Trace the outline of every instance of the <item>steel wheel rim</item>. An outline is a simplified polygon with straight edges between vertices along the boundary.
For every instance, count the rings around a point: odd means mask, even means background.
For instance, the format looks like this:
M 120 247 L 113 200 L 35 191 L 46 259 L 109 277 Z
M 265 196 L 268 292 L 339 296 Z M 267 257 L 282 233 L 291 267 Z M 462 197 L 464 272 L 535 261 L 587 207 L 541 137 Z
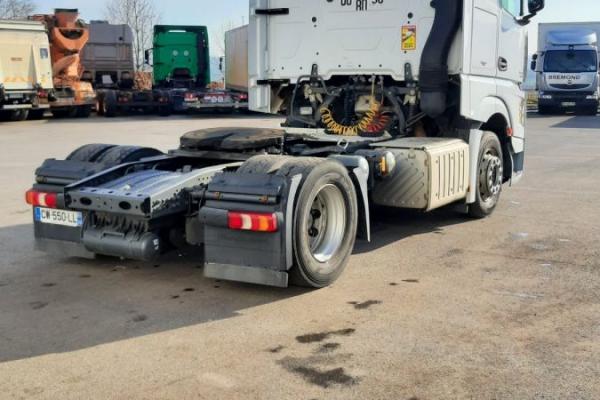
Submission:
M 311 254 L 318 262 L 323 264 L 332 259 L 342 245 L 347 222 L 346 218 L 344 197 L 341 191 L 336 185 L 330 184 L 326 184 L 319 189 L 313 199 L 310 209 L 305 229 L 305 233 L 307 237 L 307 241 Z M 331 271 L 318 271 L 327 273 Z
M 492 201 L 498 196 L 501 190 L 503 179 L 503 170 L 502 161 L 498 155 L 493 151 L 489 151 L 484 155 L 479 173 L 479 187 L 481 199 L 485 202 Z

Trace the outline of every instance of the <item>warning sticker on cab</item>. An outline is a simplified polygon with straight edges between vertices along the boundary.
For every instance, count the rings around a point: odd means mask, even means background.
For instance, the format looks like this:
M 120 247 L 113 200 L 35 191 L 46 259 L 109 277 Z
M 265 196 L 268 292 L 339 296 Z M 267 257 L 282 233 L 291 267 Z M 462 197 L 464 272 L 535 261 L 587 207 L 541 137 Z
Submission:
M 416 26 L 412 25 L 406 25 L 402 27 L 402 50 L 417 50 L 417 30 Z

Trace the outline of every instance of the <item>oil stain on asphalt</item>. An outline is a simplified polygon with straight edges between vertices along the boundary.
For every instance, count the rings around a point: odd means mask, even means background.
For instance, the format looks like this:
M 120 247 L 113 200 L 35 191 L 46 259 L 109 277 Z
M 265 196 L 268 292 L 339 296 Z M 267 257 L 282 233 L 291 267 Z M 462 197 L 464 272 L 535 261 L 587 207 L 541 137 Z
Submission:
M 343 355 L 337 358 L 336 357 L 324 356 L 302 358 L 286 357 L 278 362 L 283 368 L 289 372 L 299 376 L 307 382 L 322 388 L 329 388 L 333 386 L 351 386 L 358 383 L 359 379 L 347 373 L 346 369 L 342 367 L 327 369 L 323 369 L 317 368 L 317 365 L 341 361 L 352 356 L 350 355 Z
M 39 310 L 46 307 L 50 303 L 45 302 L 38 301 L 30 303 L 29 303 L 32 309 L 35 310 Z
M 306 344 L 320 342 L 333 336 L 349 336 L 355 333 L 355 329 L 351 328 L 341 329 L 341 330 L 325 332 L 307 334 L 296 337 L 296 339 L 299 343 Z
M 371 307 L 372 306 L 382 304 L 382 301 L 378 300 L 369 300 L 361 303 L 357 302 L 350 302 L 347 304 L 353 305 L 356 310 L 365 310 Z

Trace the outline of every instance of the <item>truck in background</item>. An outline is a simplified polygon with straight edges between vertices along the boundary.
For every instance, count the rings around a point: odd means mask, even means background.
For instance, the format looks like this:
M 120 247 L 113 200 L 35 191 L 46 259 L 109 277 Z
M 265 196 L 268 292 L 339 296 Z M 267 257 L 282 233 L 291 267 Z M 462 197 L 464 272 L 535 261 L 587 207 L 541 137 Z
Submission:
M 175 112 L 227 110 L 231 111 L 243 107 L 245 102 L 242 94 L 235 92 L 208 87 L 211 82 L 210 59 L 208 29 L 204 26 L 157 25 L 154 29 L 154 44 L 153 49 L 146 52 L 146 60 L 149 65 L 152 52 L 153 79 L 155 88 L 168 89 L 171 103 Z
M 170 100 L 167 92 L 163 90 L 152 90 L 152 88 L 136 88 L 133 46 L 133 34 L 130 26 L 122 24 L 117 25 L 102 21 L 91 21 L 88 26 L 89 32 L 89 41 L 82 53 L 82 62 L 85 67 L 82 79 L 91 83 L 97 91 L 96 109 L 98 114 L 108 117 L 114 117 L 120 113 L 127 113 L 131 111 L 139 111 L 167 116 L 171 114 Z
M 55 117 L 89 117 L 96 100 L 95 93 L 91 84 L 81 80 L 82 68 L 80 55 L 89 38 L 89 32 L 83 22 L 79 20 L 79 14 L 77 9 L 55 9 L 54 14 L 46 15 L 33 15 L 30 19 L 44 23 L 46 27 L 50 44 L 50 52 L 52 67 L 54 90 L 53 94 L 50 98 L 51 111 Z
M 53 90 L 52 73 L 52 68 L 50 60 L 50 47 L 45 27 L 42 23 L 31 21 L 0 20 L 0 117 L 7 118 L 14 121 L 24 120 L 28 118 L 39 119 L 43 117 L 45 111 L 49 108 L 48 99 Z
M 531 67 L 537 74 L 537 85 L 539 92 L 539 114 L 545 114 L 556 113 L 564 111 L 573 111 L 579 114 L 596 115 L 598 111 L 600 82 L 599 75 L 599 54 L 600 22 L 589 22 L 587 23 L 540 23 L 539 28 L 539 34 L 538 53 L 534 55 L 534 59 Z
M 248 84 L 249 80 L 248 69 L 248 25 L 247 25 L 225 32 L 225 56 L 220 60 L 221 70 L 224 71 L 225 88 L 233 93 L 237 93 L 239 100 L 245 100 L 245 103 L 241 106 L 245 109 L 249 108 L 247 102 L 248 96 Z

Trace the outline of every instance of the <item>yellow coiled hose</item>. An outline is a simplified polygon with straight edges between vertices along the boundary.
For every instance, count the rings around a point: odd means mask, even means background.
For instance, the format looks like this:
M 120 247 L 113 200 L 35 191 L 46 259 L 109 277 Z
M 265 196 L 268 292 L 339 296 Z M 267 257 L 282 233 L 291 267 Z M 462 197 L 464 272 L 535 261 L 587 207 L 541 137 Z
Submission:
M 368 132 L 370 127 L 376 122 L 381 110 L 382 104 L 376 100 L 373 95 L 370 100 L 370 105 L 369 109 L 356 125 L 343 125 L 336 121 L 331 110 L 327 107 L 322 107 L 320 110 L 322 122 L 330 133 L 337 135 L 348 136 L 357 136 L 362 132 Z

